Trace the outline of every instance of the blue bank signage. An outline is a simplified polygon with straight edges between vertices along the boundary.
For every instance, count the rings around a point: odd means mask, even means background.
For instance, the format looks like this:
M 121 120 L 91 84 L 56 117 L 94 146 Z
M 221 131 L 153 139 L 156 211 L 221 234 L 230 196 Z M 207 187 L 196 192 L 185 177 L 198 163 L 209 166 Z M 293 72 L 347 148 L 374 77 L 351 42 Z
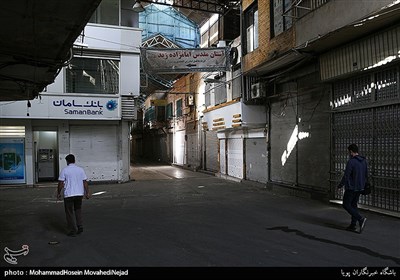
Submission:
M 104 118 L 118 116 L 119 107 L 118 106 L 118 99 L 108 99 L 110 98 L 102 99 L 98 98 L 93 99 L 79 98 L 70 98 L 54 98 L 50 104 L 51 110 L 51 114 L 55 116 L 66 116 L 74 118 L 87 117 L 99 118 L 106 117 Z
M 97 119 L 108 119 L 117 120 L 121 119 L 121 106 L 119 97 L 93 96 L 79 96 L 41 95 L 40 97 L 30 101 L 31 106 L 29 108 L 26 101 L 20 101 L 9 103 L 3 106 L 0 106 L 0 117 L 5 118 L 16 118 L 33 119 L 37 118 L 44 119 Z
M 5 138 L 0 140 L 0 184 L 16 184 L 25 183 L 25 159 L 24 138 Z

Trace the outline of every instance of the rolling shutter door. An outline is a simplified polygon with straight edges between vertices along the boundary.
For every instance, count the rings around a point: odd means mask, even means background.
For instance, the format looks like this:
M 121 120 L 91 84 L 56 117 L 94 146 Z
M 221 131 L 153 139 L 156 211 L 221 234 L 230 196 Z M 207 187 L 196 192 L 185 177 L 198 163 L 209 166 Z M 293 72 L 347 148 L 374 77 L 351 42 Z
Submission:
M 251 138 L 246 140 L 246 179 L 259 182 L 266 183 L 267 181 L 267 147 L 265 138 Z
M 89 180 L 98 181 L 118 181 L 118 149 L 117 126 L 70 126 L 70 151 L 76 156 L 77 164 L 84 168 Z
M 205 134 L 205 170 L 216 172 L 218 172 L 219 168 L 218 157 L 218 142 L 217 133 L 214 131 L 206 131 Z

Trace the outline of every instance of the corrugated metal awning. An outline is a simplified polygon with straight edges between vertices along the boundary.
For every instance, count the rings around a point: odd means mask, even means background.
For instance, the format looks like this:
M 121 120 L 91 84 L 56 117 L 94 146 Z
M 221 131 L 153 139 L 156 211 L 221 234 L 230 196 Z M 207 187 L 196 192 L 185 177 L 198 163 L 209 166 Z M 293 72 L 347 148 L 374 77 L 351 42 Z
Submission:
M 361 19 L 336 30 L 328 33 L 306 42 L 301 45 L 296 47 L 297 50 L 303 53 L 322 53 L 349 42 L 359 39 L 379 30 L 387 28 L 400 22 L 400 15 L 399 11 L 400 7 L 400 2 L 380 10 Z
M 253 68 L 244 74 L 247 76 L 262 76 L 267 75 L 272 72 L 280 69 L 284 67 L 295 63 L 305 59 L 305 58 L 309 57 L 307 54 L 303 54 L 295 50 L 291 50 L 287 52 L 280 56 L 275 59 L 267 61 L 263 63 L 259 66 Z
M 364 71 L 394 63 L 400 60 L 400 25 L 381 32 L 373 34 L 353 43 L 350 43 L 323 54 L 320 57 L 320 64 L 321 80 L 328 80 L 354 73 Z

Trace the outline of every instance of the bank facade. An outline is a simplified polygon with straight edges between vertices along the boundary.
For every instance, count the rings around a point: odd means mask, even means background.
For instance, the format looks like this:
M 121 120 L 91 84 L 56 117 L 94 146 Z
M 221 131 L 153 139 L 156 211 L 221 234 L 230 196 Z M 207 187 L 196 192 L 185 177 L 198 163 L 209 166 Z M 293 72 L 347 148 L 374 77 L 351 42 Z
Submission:
M 119 10 L 111 11 L 106 7 L 100 6 L 78 38 L 71 52 L 71 56 L 52 83 L 34 100 L 4 102 L 0 102 L 0 150 L 1 154 L 0 185 L 14 184 L 31 185 L 49 181 L 56 181 L 60 170 L 66 165 L 65 156 L 70 153 L 76 154 L 77 164 L 84 168 L 90 182 L 124 182 L 129 180 L 130 162 L 130 127 L 136 117 L 134 99 L 139 93 L 139 87 L 141 30 L 137 28 L 138 18 L 132 11 L 130 15 L 120 16 L 119 11 L 125 3 L 117 1 Z M 95 17 L 102 9 L 109 14 L 105 21 Z M 136 24 L 124 22 L 127 17 L 136 19 Z M 106 21 L 115 18 L 110 22 Z

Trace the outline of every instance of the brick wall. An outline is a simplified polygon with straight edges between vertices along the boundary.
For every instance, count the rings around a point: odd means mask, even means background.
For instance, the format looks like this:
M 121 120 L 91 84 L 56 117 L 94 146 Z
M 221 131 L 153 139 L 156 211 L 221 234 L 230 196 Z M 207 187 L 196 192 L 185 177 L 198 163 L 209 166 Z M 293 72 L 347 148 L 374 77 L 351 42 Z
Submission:
M 253 0 L 243 0 L 242 3 L 242 9 L 244 10 L 248 8 L 253 2 L 256 2 Z M 260 0 L 266 2 L 269 0 Z
M 289 50 L 295 46 L 295 37 L 294 26 L 284 32 L 273 38 L 271 38 L 270 25 L 270 1 L 266 0 L 258 0 L 258 13 L 259 21 L 258 25 L 259 33 L 259 46 L 257 49 L 243 57 L 243 65 L 244 73 L 263 63 L 276 57 L 284 53 Z M 243 0 L 243 12 L 250 5 L 255 1 L 249 0 Z
M 193 122 L 197 117 L 196 107 L 194 106 L 190 107 L 187 102 L 188 93 L 198 93 L 199 91 L 199 85 L 202 78 L 203 73 L 193 73 L 180 77 L 174 84 L 172 89 L 169 91 L 174 94 L 168 94 L 166 100 L 167 98 L 167 104 L 173 102 L 173 114 L 176 114 L 176 101 L 182 98 L 182 108 L 183 116 L 175 119 L 176 123 L 176 127 L 178 130 L 186 127 L 187 122 Z M 198 96 L 195 95 L 195 101 Z M 191 109 L 188 111 L 186 110 Z M 182 92 L 182 94 L 179 93 Z

